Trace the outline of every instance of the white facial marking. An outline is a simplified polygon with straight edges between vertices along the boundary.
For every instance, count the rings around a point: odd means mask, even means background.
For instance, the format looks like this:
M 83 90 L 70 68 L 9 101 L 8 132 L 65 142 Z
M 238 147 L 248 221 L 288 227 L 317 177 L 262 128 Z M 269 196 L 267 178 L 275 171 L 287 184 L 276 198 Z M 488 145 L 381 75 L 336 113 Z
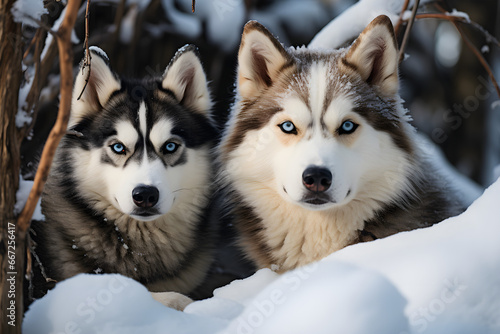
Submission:
M 139 118 L 139 122 L 141 133 L 145 139 L 147 131 L 147 127 L 146 112 L 147 114 L 146 106 L 144 101 L 143 100 L 140 104 L 138 112 Z
M 314 63 L 311 67 L 310 71 L 309 82 L 309 102 L 313 115 L 314 121 L 319 121 L 323 108 L 323 103 L 324 103 L 327 91 L 327 82 L 326 73 L 327 73 L 325 65 L 322 63 Z
M 338 129 L 341 125 L 344 120 L 350 119 L 349 115 L 351 114 L 354 106 L 353 102 L 348 98 L 344 96 L 340 96 L 334 98 L 330 103 L 325 113 L 323 120 L 327 126 L 330 133 L 332 133 Z
M 173 126 L 173 125 L 171 121 L 166 119 L 163 119 L 154 124 L 150 132 L 150 139 L 154 146 L 157 148 L 161 145 L 162 145 L 171 137 L 171 133 Z
M 125 145 L 128 149 L 132 149 L 137 141 L 139 137 L 137 132 L 130 122 L 126 121 L 120 121 L 116 126 L 117 136 L 116 136 L 119 141 Z

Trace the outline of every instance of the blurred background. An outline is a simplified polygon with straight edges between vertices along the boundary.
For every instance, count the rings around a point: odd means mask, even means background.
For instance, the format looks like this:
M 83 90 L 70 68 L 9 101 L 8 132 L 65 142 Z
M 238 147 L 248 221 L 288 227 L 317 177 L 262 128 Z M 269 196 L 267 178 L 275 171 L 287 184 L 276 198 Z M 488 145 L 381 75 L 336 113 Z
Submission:
M 237 51 L 243 26 L 251 18 L 263 23 L 285 46 L 306 46 L 322 27 L 356 2 L 351 0 L 209 0 L 196 2 L 196 12 L 191 13 L 191 0 L 92 0 L 90 5 L 89 44 L 101 47 L 109 56 L 112 68 L 119 74 L 132 77 L 161 74 L 178 48 L 188 43 L 197 45 L 216 103 L 214 111 L 218 124 L 223 127 L 233 98 Z M 430 139 L 440 146 L 448 159 L 458 170 L 485 187 L 494 181 L 494 167 L 500 165 L 500 103 L 487 72 L 450 22 L 436 19 L 422 19 L 415 22 L 406 52 L 409 56 L 402 64 L 400 74 L 402 81 L 401 94 L 418 130 L 428 135 Z M 58 105 L 59 83 L 57 51 L 48 38 L 41 45 L 42 59 L 53 60 L 49 71 L 41 76 L 42 91 L 38 105 L 36 121 L 22 147 L 23 161 L 23 173 L 26 179 L 32 177 L 34 163 L 55 119 Z M 500 0 L 469 1 L 463 0 L 430 1 L 430 7 L 435 2 L 448 11 L 456 10 L 467 13 L 469 17 L 498 39 L 500 35 Z M 496 78 L 500 80 L 500 51 L 494 40 L 488 38 L 479 30 L 462 24 L 464 31 L 492 68 Z M 83 56 L 85 33 L 85 1 L 78 15 L 74 37 L 75 70 Z M 49 12 L 43 19 L 49 25 L 57 24 L 64 6 L 60 1 L 48 0 L 44 3 Z M 28 45 L 37 33 L 36 29 L 25 26 L 22 34 Z M 32 50 L 25 55 L 26 77 L 36 58 Z M 422 7 L 418 12 L 430 12 L 431 8 Z

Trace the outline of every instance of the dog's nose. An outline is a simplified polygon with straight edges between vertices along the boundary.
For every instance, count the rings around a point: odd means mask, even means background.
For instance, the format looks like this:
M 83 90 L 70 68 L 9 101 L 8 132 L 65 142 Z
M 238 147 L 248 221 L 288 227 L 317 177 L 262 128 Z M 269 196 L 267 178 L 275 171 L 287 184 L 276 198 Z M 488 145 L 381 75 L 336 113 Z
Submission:
M 332 173 L 328 169 L 321 167 L 315 166 L 311 166 L 306 169 L 302 174 L 302 178 L 304 186 L 309 190 L 317 193 L 324 192 L 330 188 L 332 181 Z
M 145 208 L 149 208 L 154 206 L 158 202 L 159 196 L 159 191 L 156 187 L 152 186 L 141 185 L 133 189 L 132 193 L 132 197 L 134 202 L 138 207 Z

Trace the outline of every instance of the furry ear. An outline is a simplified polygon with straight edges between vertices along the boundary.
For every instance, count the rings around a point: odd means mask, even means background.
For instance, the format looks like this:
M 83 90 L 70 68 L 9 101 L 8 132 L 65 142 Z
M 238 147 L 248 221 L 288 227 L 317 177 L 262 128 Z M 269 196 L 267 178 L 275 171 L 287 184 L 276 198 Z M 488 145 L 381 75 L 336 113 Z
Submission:
M 166 69 L 162 81 L 162 87 L 173 92 L 177 100 L 185 106 L 193 109 L 198 112 L 208 114 L 212 106 L 212 102 L 210 96 L 206 76 L 197 53 L 197 48 L 193 45 L 186 45 L 178 50 L 174 57 Z
M 90 59 L 91 66 L 84 66 L 85 55 L 80 65 L 73 89 L 72 102 L 71 118 L 69 123 L 71 127 L 82 118 L 92 113 L 99 111 L 108 100 L 114 91 L 121 90 L 121 85 L 119 80 L 116 75 L 112 72 L 109 66 L 109 60 L 105 52 L 97 47 L 93 46 L 89 48 L 90 52 Z M 85 88 L 85 85 L 88 78 L 88 82 Z
M 384 15 L 380 15 L 371 22 L 363 31 L 349 49 L 346 56 L 342 61 L 345 65 L 355 70 L 360 74 L 362 79 L 372 85 L 377 86 L 381 93 L 388 96 L 396 94 L 399 88 L 398 71 L 398 51 L 397 44 L 392 24 L 389 18 Z
M 238 56 L 238 86 L 240 96 L 245 99 L 251 99 L 257 97 L 262 90 L 270 86 L 275 79 L 281 68 L 291 60 L 289 56 L 283 47 L 275 37 L 262 25 L 256 21 L 249 21 L 244 28 L 243 34 Z

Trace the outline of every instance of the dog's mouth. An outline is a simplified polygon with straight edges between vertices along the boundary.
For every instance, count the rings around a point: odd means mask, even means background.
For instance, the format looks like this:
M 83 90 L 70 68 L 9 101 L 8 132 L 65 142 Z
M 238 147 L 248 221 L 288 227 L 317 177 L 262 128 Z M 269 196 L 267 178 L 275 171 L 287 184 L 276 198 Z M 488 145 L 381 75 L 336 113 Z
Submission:
M 325 208 L 325 206 L 328 206 L 336 203 L 329 195 L 322 193 L 310 193 L 312 194 L 308 194 L 302 198 L 301 203 L 306 205 L 309 208 L 315 210 L 320 210 Z
M 148 209 L 136 209 L 129 215 L 131 216 L 135 219 L 143 221 L 150 221 L 155 219 L 159 217 L 161 214 L 156 208 L 150 208 Z

